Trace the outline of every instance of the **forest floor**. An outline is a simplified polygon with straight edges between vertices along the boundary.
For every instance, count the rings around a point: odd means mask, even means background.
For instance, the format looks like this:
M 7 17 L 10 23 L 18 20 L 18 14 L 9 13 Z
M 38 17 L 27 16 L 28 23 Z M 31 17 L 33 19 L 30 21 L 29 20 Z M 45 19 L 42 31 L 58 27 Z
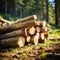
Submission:
M 39 43 L 37 46 L 35 45 L 30 44 L 26 45 L 22 48 L 8 48 L 0 49 L 0 60 L 60 60 L 60 40 L 47 40 L 46 43 Z M 60 30 L 52 30 L 50 33 L 51 36 L 60 36 Z

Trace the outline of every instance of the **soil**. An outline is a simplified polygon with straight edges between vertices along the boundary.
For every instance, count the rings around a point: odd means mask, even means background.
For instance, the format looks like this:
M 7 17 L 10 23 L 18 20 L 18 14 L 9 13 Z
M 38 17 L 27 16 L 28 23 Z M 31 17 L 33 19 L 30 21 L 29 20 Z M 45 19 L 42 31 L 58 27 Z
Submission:
M 44 47 L 39 46 L 35 47 L 30 47 L 28 46 L 27 50 L 26 48 L 23 50 L 21 50 L 20 48 L 16 48 L 19 50 L 14 52 L 15 51 L 13 51 L 9 48 L 0 49 L 0 60 L 60 60 L 60 44 L 51 44 L 51 45 Z M 22 47 L 22 49 L 23 49 L 23 48 Z

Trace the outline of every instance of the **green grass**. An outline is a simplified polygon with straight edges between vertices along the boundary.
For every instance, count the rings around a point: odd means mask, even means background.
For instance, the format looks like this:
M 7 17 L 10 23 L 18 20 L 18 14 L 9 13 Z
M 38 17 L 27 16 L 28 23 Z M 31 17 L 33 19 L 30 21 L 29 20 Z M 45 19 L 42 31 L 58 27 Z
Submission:
M 52 29 L 49 31 L 49 35 L 52 36 L 60 36 L 60 29 Z
M 27 54 L 26 53 L 22 53 L 21 56 L 26 57 L 27 57 Z
M 47 52 L 43 52 L 39 57 L 44 58 L 48 53 Z
M 45 48 L 51 45 L 52 44 L 60 44 L 60 40 L 53 41 L 47 40 L 47 42 L 45 43 L 40 43 L 37 45 L 32 45 L 30 46 L 26 45 L 22 48 L 11 48 L 12 53 L 13 52 L 24 51 L 22 52 L 26 51 L 30 51 L 30 52 L 34 49 L 32 48 L 37 49 L 41 47 L 45 47 Z M 21 54 L 24 55 L 25 55 L 25 53 Z

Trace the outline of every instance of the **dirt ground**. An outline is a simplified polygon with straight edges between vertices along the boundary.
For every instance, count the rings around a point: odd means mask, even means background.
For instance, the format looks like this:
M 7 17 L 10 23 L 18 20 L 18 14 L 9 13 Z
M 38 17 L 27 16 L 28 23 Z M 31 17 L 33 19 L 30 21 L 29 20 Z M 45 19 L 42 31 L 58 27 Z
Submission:
M 44 46 L 40 45 L 34 46 L 35 45 L 27 46 L 23 47 L 25 48 L 8 48 L 0 49 L 0 60 L 60 60 L 60 43 L 56 44 L 50 44 L 46 46 L 45 44 Z

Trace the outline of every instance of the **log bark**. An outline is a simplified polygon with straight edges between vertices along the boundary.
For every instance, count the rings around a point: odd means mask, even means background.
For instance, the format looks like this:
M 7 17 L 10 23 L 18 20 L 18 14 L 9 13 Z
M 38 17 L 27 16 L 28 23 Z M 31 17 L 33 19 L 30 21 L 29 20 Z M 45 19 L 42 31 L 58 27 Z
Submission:
M 0 34 L 3 34 L 9 32 L 22 28 L 35 26 L 36 25 L 34 20 L 30 21 L 28 21 L 23 23 L 11 24 L 11 25 L 0 28 Z
M 26 34 L 30 35 L 34 35 L 36 32 L 35 28 L 32 26 L 30 29 L 29 27 L 27 31 L 29 32 Z
M 4 19 L 0 19 L 0 22 L 3 23 L 11 24 L 11 22 Z
M 9 24 L 5 22 L 6 23 L 2 23 L 1 27 L 2 25 L 2 27 L 10 25 L 11 24 Z
M 37 16 L 36 15 L 32 15 L 27 17 L 26 17 L 22 19 L 18 19 L 15 23 L 20 23 L 28 21 L 35 20 L 37 19 Z
M 25 38 L 28 34 L 27 35 L 27 30 L 26 29 L 28 28 L 21 28 L 23 29 L 13 31 L 5 34 L 0 35 L 0 40 L 3 39 L 5 39 L 17 36 L 25 36 Z
M 0 19 L 0 28 L 6 26 L 10 25 L 12 23 L 8 21 L 3 19 Z
M 46 31 L 44 33 L 45 38 L 48 38 L 49 33 L 50 32 Z
M 0 41 L 1 44 L 0 45 L 2 45 L 4 47 L 14 47 L 12 46 L 17 47 L 15 46 L 19 47 L 23 47 L 25 43 L 25 38 L 22 36 L 18 36 L 20 37 L 16 37 L 5 39 L 4 39 Z

